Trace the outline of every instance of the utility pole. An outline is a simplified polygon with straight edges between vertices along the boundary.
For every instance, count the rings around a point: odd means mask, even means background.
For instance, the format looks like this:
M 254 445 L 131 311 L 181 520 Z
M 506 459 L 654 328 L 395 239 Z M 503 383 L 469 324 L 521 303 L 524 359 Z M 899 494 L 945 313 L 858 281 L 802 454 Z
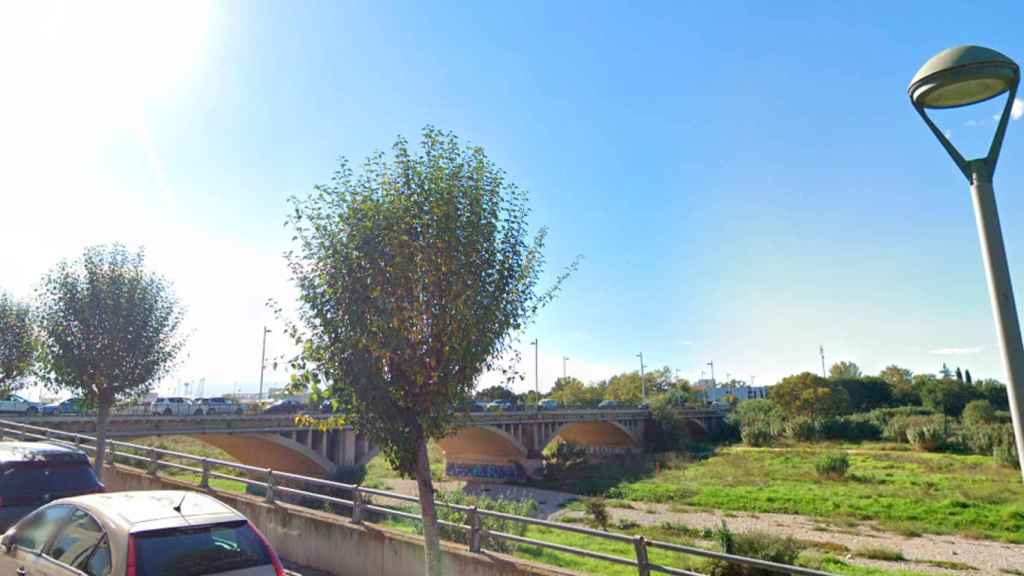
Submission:
M 714 363 L 715 362 L 711 361 L 706 364 L 710 367 L 710 368 L 712 384 L 714 385 L 717 384 L 714 374 Z
M 827 374 L 825 366 L 825 359 L 824 354 L 823 345 L 820 345 L 819 348 L 820 355 L 822 368 L 822 374 L 823 378 L 827 378 Z
M 645 375 L 645 367 L 643 359 L 643 353 L 641 352 L 636 355 L 640 360 L 640 372 L 642 388 L 642 398 L 645 403 L 647 399 L 646 392 L 646 383 L 644 375 Z
M 540 395 L 539 390 L 539 364 L 538 339 L 536 339 L 530 343 L 534 346 L 535 352 L 535 389 L 538 399 Z
M 569 358 L 565 356 L 562 357 L 563 365 L 563 380 L 567 379 L 566 363 Z
M 264 373 L 266 365 L 265 363 L 266 341 L 267 334 L 271 331 L 265 325 L 263 329 L 262 340 L 261 365 L 259 387 L 259 393 L 258 400 L 263 400 L 264 377 Z

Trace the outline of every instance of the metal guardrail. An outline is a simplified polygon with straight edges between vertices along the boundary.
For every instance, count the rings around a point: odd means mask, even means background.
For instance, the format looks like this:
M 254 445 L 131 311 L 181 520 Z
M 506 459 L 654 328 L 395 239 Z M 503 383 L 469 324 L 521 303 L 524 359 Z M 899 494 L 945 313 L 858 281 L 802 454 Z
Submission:
M 527 545 L 636 568 L 640 576 L 658 573 L 680 576 L 703 576 L 698 573 L 651 562 L 648 557 L 649 550 L 658 549 L 686 555 L 708 558 L 761 569 L 776 573 L 800 576 L 835 576 L 827 572 L 654 540 L 563 523 L 487 510 L 439 501 L 434 505 L 464 512 L 468 524 L 457 524 L 439 520 L 440 525 L 465 531 L 470 552 L 488 551 L 488 541 L 503 541 Z M 116 457 L 140 462 L 150 476 L 158 476 L 161 468 L 179 469 L 201 475 L 196 488 L 215 491 L 210 485 L 211 478 L 229 479 L 265 489 L 264 501 L 274 503 L 279 493 L 299 496 L 346 507 L 350 510 L 350 519 L 357 524 L 363 523 L 366 511 L 416 521 L 422 521 L 421 515 L 376 504 L 367 497 L 376 496 L 402 502 L 419 503 L 418 497 L 279 471 L 114 440 L 107 440 L 107 464 L 113 464 Z M 489 529 L 482 522 L 487 517 L 584 535 L 625 544 L 633 544 L 634 556 L 630 558 L 568 546 Z M 0 437 L 55 442 L 95 453 L 95 437 L 67 432 L 0 419 Z M 349 499 L 282 485 L 279 481 L 298 481 L 310 485 L 346 491 L 352 495 Z M 217 472 L 214 467 L 229 468 L 261 479 Z M 172 458 L 196 464 L 191 466 L 163 459 Z

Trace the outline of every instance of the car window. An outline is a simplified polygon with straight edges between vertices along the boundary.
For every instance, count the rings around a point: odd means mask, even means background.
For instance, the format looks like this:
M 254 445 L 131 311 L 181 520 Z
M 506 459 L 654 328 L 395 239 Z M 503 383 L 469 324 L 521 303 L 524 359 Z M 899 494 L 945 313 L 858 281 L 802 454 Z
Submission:
M 79 462 L 32 462 L 16 463 L 0 468 L 0 499 L 9 500 L 46 495 L 55 498 L 66 495 L 93 492 L 99 488 L 99 483 L 91 466 L 84 459 Z
M 72 515 L 73 507 L 65 505 L 56 505 L 38 511 L 18 524 L 14 538 L 15 545 L 31 552 L 40 552 L 57 529 Z
M 75 566 L 79 569 L 84 572 L 89 576 L 108 576 L 111 569 L 111 555 L 108 538 L 104 537 L 90 555 L 83 566 Z
M 218 573 L 271 564 L 270 556 L 255 532 L 246 521 L 196 527 L 187 527 L 138 533 L 134 535 L 136 550 L 137 576 L 195 576 Z
M 104 539 L 105 533 L 96 520 L 89 514 L 79 509 L 75 509 L 72 513 L 69 521 L 61 528 L 44 554 L 53 559 L 66 565 L 78 568 L 83 567 L 89 559 L 92 553 Z

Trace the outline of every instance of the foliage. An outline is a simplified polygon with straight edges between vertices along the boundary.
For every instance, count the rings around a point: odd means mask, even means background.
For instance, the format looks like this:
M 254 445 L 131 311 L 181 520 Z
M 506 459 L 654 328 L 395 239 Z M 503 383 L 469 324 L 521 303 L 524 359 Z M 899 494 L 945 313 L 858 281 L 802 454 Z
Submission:
M 123 245 L 88 247 L 79 260 L 62 262 L 44 276 L 39 292 L 38 316 L 40 324 L 42 373 L 50 387 L 70 390 L 98 408 L 96 461 L 99 474 L 105 452 L 106 426 L 111 406 L 116 402 L 135 397 L 149 390 L 154 383 L 169 372 L 184 344 L 179 332 L 183 311 L 167 280 L 146 269 L 143 252 L 129 252 Z
M 846 378 L 836 379 L 835 382 L 845 390 L 849 399 L 848 410 L 853 413 L 865 412 L 887 406 L 893 401 L 892 387 L 883 379 L 878 377 L 861 377 L 859 378 Z
M 899 550 L 883 546 L 877 545 L 875 546 L 865 546 L 854 551 L 854 555 L 860 557 L 869 559 L 893 562 L 901 562 L 907 560 Z
M 1020 463 L 1012 427 L 1011 425 L 1007 424 L 1001 427 L 1001 430 L 993 448 L 993 458 L 996 464 L 1016 468 L 1020 468 Z
M 872 413 L 861 413 L 823 420 L 820 427 L 820 434 L 822 438 L 830 440 L 844 440 L 855 442 L 878 440 L 882 437 L 882 428 L 872 417 Z
M 470 507 L 512 515 L 530 517 L 536 513 L 537 503 L 531 499 L 516 499 L 492 498 L 467 494 L 462 489 L 449 492 L 438 492 L 437 501 L 442 504 L 438 509 L 438 516 L 441 521 L 462 525 L 469 525 L 468 513 L 446 505 Z M 524 536 L 529 526 L 521 522 L 485 515 L 480 515 L 481 526 L 486 530 L 513 534 L 519 536 Z M 458 528 L 447 527 L 442 525 L 441 530 L 442 539 L 467 544 L 468 531 Z M 515 543 L 492 538 L 486 544 L 488 549 L 503 553 L 513 553 L 519 546 Z
M 585 447 L 567 442 L 557 442 L 553 450 L 548 454 L 544 454 L 544 477 L 549 480 L 559 479 L 576 472 L 588 464 L 588 454 Z
M 689 398 L 689 393 L 680 389 L 672 389 L 667 393 L 657 396 L 651 404 L 653 428 L 646 437 L 648 444 L 653 451 L 661 452 L 680 450 L 691 440 L 683 410 Z
M 496 400 L 505 400 L 516 401 L 516 395 L 512 390 L 507 387 L 498 385 L 493 385 L 478 391 L 474 395 L 474 399 L 480 401 L 484 401 L 488 402 Z
M 821 421 L 809 417 L 799 416 L 788 418 L 785 422 L 783 428 L 785 431 L 786 436 L 794 440 L 808 442 L 818 440 L 821 436 Z
M 604 390 L 603 385 L 585 385 L 582 381 L 572 377 L 557 378 L 553 388 L 547 396 L 558 402 L 559 406 L 572 407 L 596 407 L 604 398 Z
M 827 380 L 809 372 L 799 374 L 787 377 L 770 389 L 768 398 L 775 403 L 781 411 L 790 416 L 801 416 L 811 418 L 824 418 L 841 414 L 848 408 L 849 397 L 844 388 L 833 381 Z
M 6 294 L 0 291 L 0 395 L 6 395 L 24 386 L 26 378 L 34 365 L 37 340 L 32 322 L 30 305 L 15 300 Z
M 889 384 L 892 392 L 892 399 L 894 404 L 899 405 L 920 405 L 920 397 L 914 384 L 912 371 L 895 365 L 890 365 L 879 373 L 879 377 Z
M 989 401 L 984 399 L 970 401 L 964 409 L 962 415 L 962 421 L 965 426 L 973 426 L 981 424 L 989 424 L 995 421 L 995 411 Z
M 621 405 L 634 406 L 644 403 L 643 391 L 646 386 L 647 399 L 666 392 L 673 387 L 672 372 L 668 366 L 657 370 L 646 372 L 642 378 L 638 371 L 628 372 L 613 376 L 607 382 L 604 399 L 614 400 Z
M 723 521 L 722 525 L 717 534 L 722 552 L 730 554 L 756 558 L 782 564 L 794 565 L 804 546 L 792 538 L 776 536 L 765 532 L 755 531 L 738 534 L 732 533 Z M 775 576 L 775 572 L 764 569 L 741 565 L 721 560 L 713 560 L 708 573 L 712 576 Z
M 610 518 L 604 498 L 587 498 L 585 501 L 585 514 L 588 521 L 593 527 L 606 531 L 607 532 Z
M 932 452 L 940 449 L 945 446 L 947 439 L 947 431 L 945 423 L 940 423 L 931 422 L 907 426 L 906 433 L 907 440 L 915 450 Z
M 978 397 L 984 399 L 988 400 L 995 410 L 1000 411 L 1004 411 L 1009 410 L 1009 402 L 1008 393 L 1005 385 L 997 380 L 991 379 L 985 379 L 974 382 L 974 389 Z
M 1002 440 L 1002 425 L 992 424 L 987 424 L 983 422 L 976 422 L 969 424 L 965 423 L 959 431 L 957 440 L 959 445 L 966 451 L 973 454 L 993 454 L 995 450 Z
M 862 373 L 859 367 L 856 363 L 848 361 L 840 361 L 832 365 L 829 370 L 829 378 L 834 380 L 847 379 L 857 379 L 861 377 Z
M 780 432 L 781 426 L 781 414 L 776 404 L 770 400 L 757 399 L 742 402 L 726 416 L 728 421 L 739 428 L 742 440 L 746 444 L 750 446 L 768 446 L 776 439 Z
M 976 397 L 976 389 L 972 386 L 952 378 L 928 378 L 921 388 L 920 393 L 923 406 L 953 417 L 959 417 L 968 402 Z
M 343 159 L 330 184 L 317 186 L 307 199 L 293 198 L 294 210 L 288 220 L 298 248 L 288 253 L 288 262 L 299 290 L 301 327 L 291 326 L 291 333 L 303 346 L 303 355 L 294 360 L 293 368 L 325 380 L 349 423 L 369 437 L 401 474 L 416 476 L 424 519 L 428 574 L 440 572 L 440 555 L 426 442 L 448 436 L 459 421 L 454 408 L 468 401 L 478 376 L 487 369 L 498 369 L 503 354 L 512 348 L 513 338 L 553 296 L 570 271 L 559 275 L 550 291 L 536 291 L 542 270 L 545 228 L 530 239 L 526 193 L 507 180 L 480 147 L 464 147 L 453 134 L 426 127 L 418 154 L 401 137 L 395 143 L 390 157 L 379 151 L 368 158 L 358 176 Z
M 850 466 L 850 462 L 848 454 L 842 451 L 836 451 L 822 454 L 815 463 L 815 469 L 819 477 L 834 480 L 842 479 L 846 474 Z

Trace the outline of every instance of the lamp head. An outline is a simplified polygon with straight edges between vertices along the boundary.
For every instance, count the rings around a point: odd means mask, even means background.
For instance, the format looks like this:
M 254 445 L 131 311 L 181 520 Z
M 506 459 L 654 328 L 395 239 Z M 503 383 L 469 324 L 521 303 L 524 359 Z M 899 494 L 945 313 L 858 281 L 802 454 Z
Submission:
M 1020 72 L 1017 64 L 1006 56 L 994 50 L 973 45 L 951 47 L 935 55 L 922 66 L 911 81 L 908 92 L 915 107 L 933 109 L 952 108 L 974 104 L 996 97 L 1012 89 L 1018 84 Z

